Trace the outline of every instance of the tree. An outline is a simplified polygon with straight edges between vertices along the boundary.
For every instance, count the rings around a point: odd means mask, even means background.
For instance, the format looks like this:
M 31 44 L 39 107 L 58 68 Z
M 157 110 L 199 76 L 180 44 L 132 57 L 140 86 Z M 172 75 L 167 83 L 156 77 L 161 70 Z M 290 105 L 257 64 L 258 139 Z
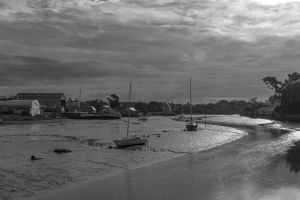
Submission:
M 162 108 L 159 102 L 153 101 L 152 101 L 148 103 L 147 107 L 150 112 L 159 112 L 163 109 Z
M 274 95 L 272 97 L 272 102 L 273 100 L 272 104 L 273 103 L 277 101 L 280 101 L 281 93 L 282 89 L 282 85 L 283 85 L 282 81 L 279 81 L 275 78 L 277 77 L 273 77 L 269 76 L 270 77 L 267 77 L 263 79 L 262 79 L 265 83 L 266 84 L 268 85 L 266 86 L 272 90 L 274 90 Z
M 299 97 L 299 87 L 300 87 L 298 82 L 295 82 L 300 80 L 300 73 L 295 72 L 293 73 L 288 75 L 288 79 L 287 77 L 282 83 L 282 81 L 278 81 L 275 77 L 267 77 L 262 80 L 267 84 L 268 88 L 274 90 L 274 95 L 269 98 L 269 99 L 273 104 L 277 103 L 278 106 L 274 109 L 277 111 L 283 113 L 295 113 L 299 114 L 300 110 L 295 110 L 300 106 L 298 106 L 300 102 Z
M 147 113 L 146 109 L 147 111 L 147 106 L 146 108 L 147 104 L 148 103 L 144 103 L 139 101 L 139 103 L 138 101 L 135 105 L 135 109 L 141 111 L 145 113 L 145 110 Z
M 282 95 L 281 102 L 277 110 L 284 113 L 299 114 L 300 114 L 300 82 L 296 82 L 298 83 L 292 84 L 286 88 L 282 91 Z
M 117 95 L 113 94 L 109 96 L 112 98 L 107 98 L 109 102 L 111 108 L 114 109 L 118 108 L 120 106 L 119 97 Z

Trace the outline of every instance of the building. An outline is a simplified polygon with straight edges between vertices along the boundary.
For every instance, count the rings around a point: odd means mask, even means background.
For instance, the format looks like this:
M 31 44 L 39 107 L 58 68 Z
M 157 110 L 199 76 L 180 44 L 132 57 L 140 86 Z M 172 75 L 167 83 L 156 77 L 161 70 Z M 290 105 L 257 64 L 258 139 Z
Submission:
M 66 97 L 64 93 L 19 93 L 15 96 L 20 100 L 36 100 L 38 101 L 40 105 L 42 105 L 46 106 L 46 110 L 47 108 L 53 110 L 54 110 L 59 113 L 61 113 L 65 112 L 66 106 Z
M 3 112 L 11 110 L 15 110 L 17 114 L 27 115 L 34 116 L 38 114 L 40 114 L 40 106 L 38 101 L 36 100 L 12 100 L 8 101 L 0 101 L 0 110 Z
M 162 110 L 162 114 L 167 115 L 172 113 L 171 105 L 168 103 L 163 103 Z

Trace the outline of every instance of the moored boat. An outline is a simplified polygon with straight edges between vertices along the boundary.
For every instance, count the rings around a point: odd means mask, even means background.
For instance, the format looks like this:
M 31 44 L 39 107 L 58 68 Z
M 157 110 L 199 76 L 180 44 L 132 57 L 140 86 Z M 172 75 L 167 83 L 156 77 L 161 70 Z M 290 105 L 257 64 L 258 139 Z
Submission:
M 192 120 L 188 122 L 187 121 L 186 128 L 188 131 L 197 131 L 198 125 L 196 121 Z
M 189 131 L 196 131 L 198 127 L 198 123 L 197 122 L 193 120 L 192 113 L 192 102 L 191 87 L 191 77 L 190 79 L 190 120 L 186 125 L 186 130 Z
M 113 140 L 113 141 L 117 147 L 127 146 L 142 145 L 148 143 L 148 137 L 146 136 L 140 137 L 135 134 L 134 135 L 130 135 L 127 137 L 121 137 L 123 138 Z
M 130 111 L 131 108 L 130 107 L 131 89 L 131 85 L 130 83 L 129 97 L 128 108 L 128 112 L 127 129 L 127 133 L 126 137 L 124 137 L 117 139 L 113 140 L 113 141 L 117 147 L 133 146 L 136 145 L 143 145 L 149 142 L 148 141 L 149 136 L 142 136 L 142 137 L 135 135 L 137 134 L 131 135 L 129 135 L 129 131 Z
M 146 116 L 142 116 L 138 118 L 138 120 L 143 121 L 147 121 L 148 119 L 148 117 Z
M 179 114 L 181 115 L 178 115 L 173 118 L 171 118 L 172 120 L 179 121 L 185 121 L 187 119 L 185 115 L 183 114 Z

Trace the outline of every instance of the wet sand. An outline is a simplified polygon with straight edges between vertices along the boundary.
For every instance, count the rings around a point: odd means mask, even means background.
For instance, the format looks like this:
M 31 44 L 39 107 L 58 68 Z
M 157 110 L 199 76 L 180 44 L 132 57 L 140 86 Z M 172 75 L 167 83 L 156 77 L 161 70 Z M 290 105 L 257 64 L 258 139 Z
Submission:
M 238 127 L 248 132 L 248 135 L 229 143 L 220 146 L 195 153 L 189 154 L 173 159 L 161 162 L 143 167 L 100 179 L 80 186 L 53 192 L 47 195 L 29 199 L 41 199 L 45 200 L 56 199 L 131 199 L 135 200 L 142 199 L 187 199 L 191 200 L 206 199 L 210 200 L 223 199 L 285 199 L 294 200 L 299 199 L 300 195 L 299 179 L 300 163 L 298 154 L 300 147 L 300 134 L 299 130 L 300 124 L 293 124 L 292 129 L 288 129 L 289 125 L 276 123 L 262 126 L 249 125 Z
M 5 125 L 0 127 L 0 150 L 2 153 L 0 156 L 0 195 L 1 199 L 23 199 L 27 197 L 31 197 L 48 194 L 59 189 L 73 187 L 98 179 L 124 173 L 136 169 L 175 158 L 179 156 L 187 155 L 222 145 L 238 139 L 246 135 L 245 132 L 234 128 L 208 125 L 205 130 L 201 130 L 193 132 L 188 132 L 184 131 L 185 125 L 181 122 L 177 122 L 161 116 L 153 116 L 146 122 L 141 122 L 134 118 L 131 119 L 131 127 L 130 129 L 132 133 L 150 135 L 149 144 L 135 148 L 117 149 L 112 142 L 112 138 L 122 137 L 126 132 L 127 121 L 123 119 L 110 121 L 88 120 L 73 120 L 63 119 L 45 123 L 40 123 Z M 69 149 L 73 152 L 61 154 L 57 154 L 52 151 L 59 148 L 64 148 Z M 44 158 L 40 160 L 30 160 L 32 155 L 38 158 Z

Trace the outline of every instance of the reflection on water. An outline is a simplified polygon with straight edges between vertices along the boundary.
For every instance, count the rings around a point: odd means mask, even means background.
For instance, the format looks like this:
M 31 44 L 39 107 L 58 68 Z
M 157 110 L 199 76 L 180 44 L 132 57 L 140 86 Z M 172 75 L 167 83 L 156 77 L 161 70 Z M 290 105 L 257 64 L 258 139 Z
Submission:
M 299 199 L 300 194 L 298 190 L 300 182 L 298 177 L 294 174 L 300 172 L 300 141 L 297 134 L 293 131 L 286 129 L 272 126 L 252 127 L 242 127 L 242 129 L 247 131 L 249 135 L 229 144 L 213 149 L 207 151 L 189 155 L 164 163 L 151 167 L 138 170 L 124 178 L 127 185 L 126 191 L 119 190 L 118 193 L 124 195 L 125 199 L 143 199 L 189 199 L 194 200 L 202 199 L 206 200 L 227 199 Z M 114 189 L 107 188 L 104 184 L 100 185 L 106 189 L 106 193 L 99 195 L 104 199 L 119 199 L 111 196 L 114 192 Z M 121 188 L 119 183 L 121 176 L 119 176 L 114 179 L 107 180 L 112 182 L 115 188 Z M 288 163 L 289 169 L 285 168 Z M 283 154 L 285 159 L 282 159 Z
M 289 133 L 292 130 L 280 128 L 272 126 L 239 126 L 238 128 L 245 130 L 251 136 L 243 139 L 245 140 L 254 142 L 255 141 L 261 141 L 277 139 L 281 136 Z
M 300 169 L 300 141 L 295 141 L 297 142 L 294 142 L 293 146 L 290 147 L 287 151 L 285 157 L 287 165 L 288 164 L 290 171 L 295 173 L 299 173 Z

